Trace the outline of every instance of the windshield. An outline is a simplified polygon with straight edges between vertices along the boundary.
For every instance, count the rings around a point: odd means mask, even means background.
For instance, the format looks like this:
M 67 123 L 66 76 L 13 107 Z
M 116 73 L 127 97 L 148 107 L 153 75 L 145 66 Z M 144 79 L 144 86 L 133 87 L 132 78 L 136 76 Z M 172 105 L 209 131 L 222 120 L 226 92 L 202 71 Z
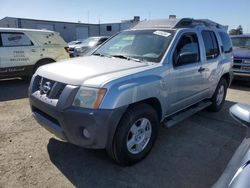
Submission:
M 81 44 L 83 42 L 79 41 L 72 41 L 67 44 L 70 45 Z
M 231 38 L 232 40 L 233 47 L 244 48 L 250 48 L 250 37 L 233 37 Z
M 104 55 L 109 56 L 120 57 L 135 58 L 141 61 L 160 62 L 173 37 L 174 31 L 147 30 L 145 31 L 126 31 L 122 32 L 115 36 L 107 42 L 96 51 L 95 51 L 94 55 Z
M 97 44 L 99 40 L 99 38 L 95 38 L 91 37 L 89 38 L 88 38 L 82 42 L 82 46 L 93 46 Z

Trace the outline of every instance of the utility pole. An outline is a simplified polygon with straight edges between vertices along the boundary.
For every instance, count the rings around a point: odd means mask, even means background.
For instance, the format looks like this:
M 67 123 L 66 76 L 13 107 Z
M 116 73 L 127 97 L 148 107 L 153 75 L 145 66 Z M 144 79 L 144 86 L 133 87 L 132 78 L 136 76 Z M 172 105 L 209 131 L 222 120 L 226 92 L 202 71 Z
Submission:
M 149 11 L 148 14 L 148 20 L 151 20 L 151 11 Z

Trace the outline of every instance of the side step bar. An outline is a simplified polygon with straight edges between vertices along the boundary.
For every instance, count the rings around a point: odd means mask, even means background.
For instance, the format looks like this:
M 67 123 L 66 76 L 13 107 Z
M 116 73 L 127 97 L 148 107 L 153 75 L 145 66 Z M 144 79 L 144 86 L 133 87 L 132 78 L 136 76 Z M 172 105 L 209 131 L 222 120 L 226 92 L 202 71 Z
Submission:
M 168 117 L 167 116 L 163 122 L 163 126 L 167 128 L 169 128 L 177 124 L 187 118 L 204 109 L 212 104 L 212 102 L 208 101 L 203 101 L 205 102 L 200 102 L 192 106 L 177 113 Z

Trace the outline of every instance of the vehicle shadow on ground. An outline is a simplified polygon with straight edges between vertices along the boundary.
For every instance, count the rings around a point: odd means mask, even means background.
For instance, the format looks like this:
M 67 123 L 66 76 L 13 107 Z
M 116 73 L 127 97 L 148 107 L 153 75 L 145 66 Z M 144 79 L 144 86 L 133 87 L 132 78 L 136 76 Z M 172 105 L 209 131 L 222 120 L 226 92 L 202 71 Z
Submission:
M 245 91 L 250 91 L 250 80 L 233 80 L 233 81 L 230 87 L 232 89 L 240 90 Z
M 179 124 L 169 129 L 160 128 L 158 138 L 150 154 L 142 162 L 130 167 L 120 167 L 107 157 L 105 150 L 90 150 L 82 148 L 51 138 L 47 146 L 49 156 L 52 162 L 74 186 L 79 187 L 180 187 L 211 187 L 220 176 L 237 147 L 243 139 L 245 134 L 244 129 L 238 126 L 236 122 L 232 121 L 227 110 L 235 103 L 226 101 L 222 110 L 217 113 L 211 113 L 205 110 L 191 117 Z
M 28 94 L 29 80 L 25 81 L 20 79 L 11 79 L 7 80 L 0 80 L 0 102 L 14 100 L 18 99 L 27 98 Z

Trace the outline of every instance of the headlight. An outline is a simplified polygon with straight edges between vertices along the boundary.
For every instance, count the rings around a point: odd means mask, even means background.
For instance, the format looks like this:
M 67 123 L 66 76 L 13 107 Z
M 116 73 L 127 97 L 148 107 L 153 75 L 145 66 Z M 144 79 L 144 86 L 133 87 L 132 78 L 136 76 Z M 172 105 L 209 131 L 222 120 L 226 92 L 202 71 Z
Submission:
M 75 48 L 76 53 L 77 52 L 81 52 L 81 48 Z
M 84 47 L 80 47 L 82 48 L 76 48 L 76 51 L 80 53 L 82 53 L 86 51 L 86 48 Z
M 73 102 L 73 106 L 86 108 L 97 109 L 98 109 L 105 95 L 107 89 L 101 88 L 102 89 L 96 88 L 80 87 L 75 97 Z

